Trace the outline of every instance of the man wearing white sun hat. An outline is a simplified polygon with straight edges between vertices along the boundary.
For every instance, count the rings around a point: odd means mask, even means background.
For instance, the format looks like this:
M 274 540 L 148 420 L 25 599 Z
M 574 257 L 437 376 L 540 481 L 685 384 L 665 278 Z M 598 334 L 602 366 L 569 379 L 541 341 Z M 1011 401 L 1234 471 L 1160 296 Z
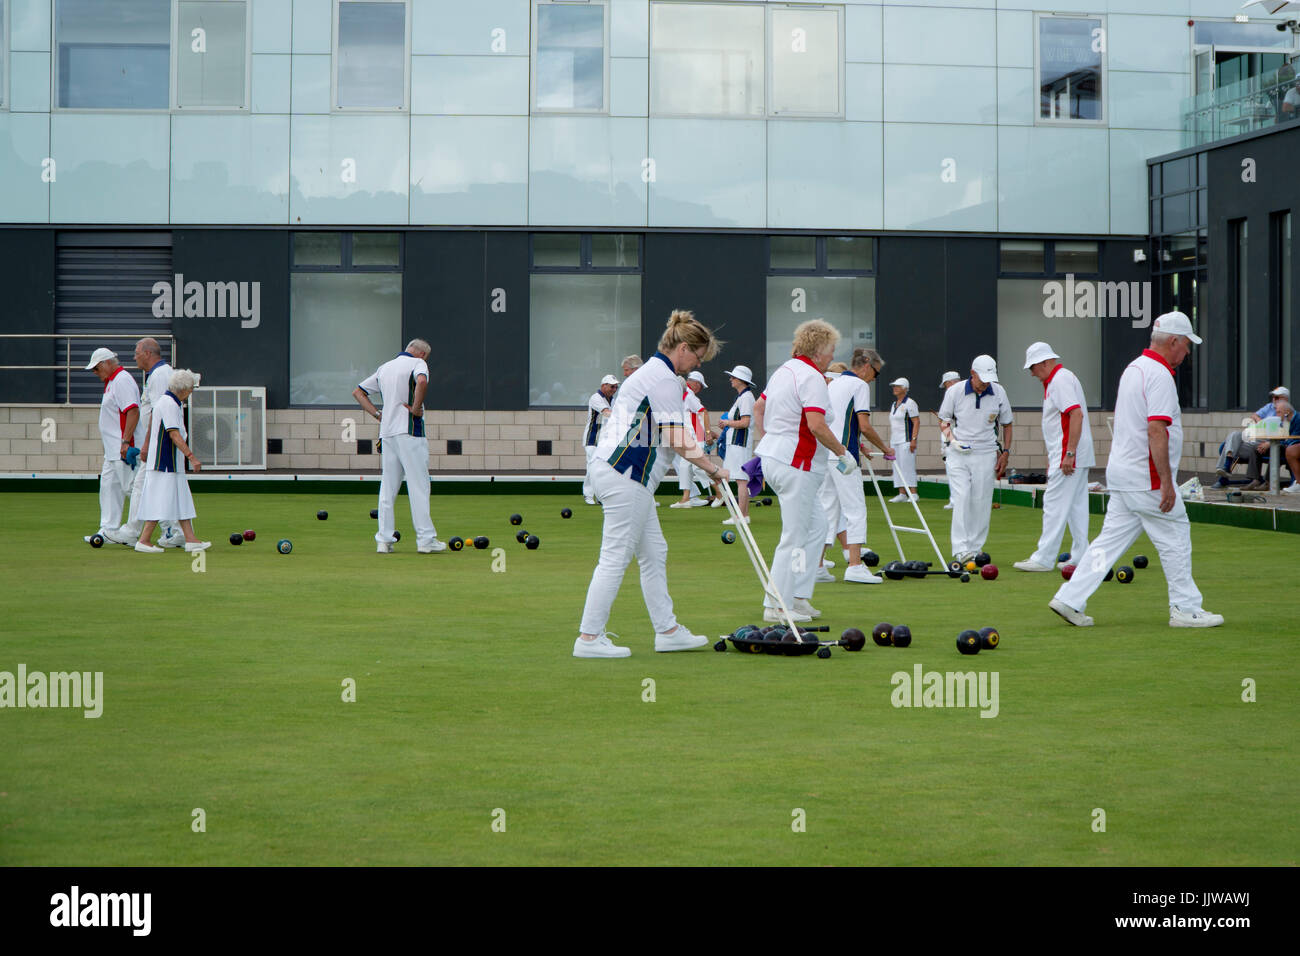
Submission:
M 1042 531 L 1035 551 L 1028 559 L 1015 562 L 1015 569 L 1029 572 L 1052 571 L 1067 525 L 1071 534 L 1071 556 L 1080 556 L 1087 550 L 1089 519 L 1088 490 L 1088 469 L 1096 465 L 1086 412 L 1087 403 L 1081 384 L 1076 375 L 1064 367 L 1052 347 L 1044 342 L 1035 342 L 1027 348 L 1024 367 L 1044 386 L 1042 426 L 1048 456 L 1047 485 L 1043 499 Z
M 1084 613 L 1089 599 L 1117 559 L 1145 532 L 1156 548 L 1167 583 L 1171 627 L 1213 627 L 1223 624 L 1224 617 L 1202 609 L 1202 596 L 1192 577 L 1190 524 L 1177 482 L 1183 439 L 1180 409 L 1174 371 L 1189 354 L 1192 346 L 1202 343 L 1185 314 L 1175 311 L 1161 315 L 1153 322 L 1150 346 L 1128 365 L 1120 379 L 1115 406 L 1114 433 L 1105 478 L 1110 497 L 1100 533 L 1076 563 L 1076 571 L 1049 603 L 1050 608 L 1074 626 L 1091 626 L 1094 620 Z

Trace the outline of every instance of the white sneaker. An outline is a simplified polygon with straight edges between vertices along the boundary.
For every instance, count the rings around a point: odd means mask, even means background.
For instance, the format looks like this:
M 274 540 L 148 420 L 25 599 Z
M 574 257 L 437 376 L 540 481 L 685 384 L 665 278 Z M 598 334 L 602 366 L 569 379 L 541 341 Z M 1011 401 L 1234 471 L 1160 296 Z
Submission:
M 386 542 L 377 542 L 377 553 L 382 554 L 388 554 L 393 553 L 393 547 L 392 543 Z
M 822 558 L 822 566 L 828 569 L 832 569 L 836 566 L 834 561 L 828 558 Z
M 1028 559 L 1020 561 L 1016 561 L 1012 566 L 1018 570 L 1028 572 L 1050 572 L 1054 570 L 1054 567 L 1041 565 L 1031 560 Z
M 1170 617 L 1169 626 L 1174 627 L 1203 628 L 1221 626 L 1224 622 L 1224 616 L 1206 611 L 1202 608 L 1183 609 L 1175 606 L 1170 606 Z
M 580 635 L 575 641 L 573 652 L 573 656 L 579 658 L 622 658 L 629 657 L 631 653 L 629 648 L 612 644 L 607 632 L 590 641 L 584 640 Z
M 819 567 L 815 575 L 815 581 L 819 583 L 832 583 L 836 580 L 824 566 Z
M 431 546 L 427 548 L 417 548 L 417 552 L 422 554 L 433 553 L 440 553 L 446 551 L 447 547 L 445 543 L 435 538 Z
M 711 502 L 710 507 L 715 508 L 719 508 L 723 506 L 723 502 L 722 498 L 716 498 Z
M 671 504 L 669 508 L 676 509 L 682 509 L 687 508 L 691 506 L 689 501 L 676 501 Z
M 655 633 L 655 652 L 668 652 L 697 649 L 710 643 L 706 636 L 694 634 L 682 625 L 679 624 L 675 630 L 668 634 Z
M 690 508 L 705 507 L 709 506 L 709 501 L 704 498 L 691 498 L 686 506 Z
M 207 550 L 211 547 L 211 541 L 198 541 L 194 542 L 187 542 L 183 545 L 186 552 L 195 552 Z
M 1073 625 L 1081 627 L 1087 627 L 1095 625 L 1093 619 L 1080 611 L 1073 608 L 1056 598 L 1052 598 L 1048 605 L 1052 610 Z
M 1300 494 L 1300 480 L 1295 481 L 1288 487 L 1281 489 L 1280 494 Z
M 732 517 L 720 522 L 725 525 L 735 525 L 737 522 Z M 750 524 L 750 519 L 748 516 L 740 515 L 740 524 Z
M 864 565 L 860 564 L 850 566 L 845 570 L 843 578 L 845 582 L 876 584 L 882 583 L 883 579 L 872 572 Z
M 794 613 L 808 616 L 811 620 L 821 616 L 821 612 L 812 606 L 807 599 L 796 597 L 790 609 Z
M 950 500 L 949 502 L 945 504 L 943 510 L 953 510 L 953 506 Z
M 91 535 L 82 536 L 85 543 L 89 543 L 96 533 L 97 534 L 102 536 L 103 532 L 100 530 Z
M 163 548 L 182 548 L 186 542 L 182 533 L 175 533 L 160 538 L 158 545 Z
M 889 503 L 900 503 L 904 502 L 908 500 L 907 496 L 903 493 L 900 493 L 889 499 Z
M 593 497 L 584 497 L 584 503 L 588 505 L 595 505 L 596 503 Z
M 134 551 L 141 553 L 147 553 L 160 554 L 164 553 L 164 549 L 159 547 L 142 543 L 138 541 L 134 545 Z
M 1055 569 L 1060 570 L 1072 563 L 1072 559 L 1065 561 L 1058 561 L 1055 566 Z
M 782 614 L 779 608 L 765 608 L 763 618 L 765 623 L 778 623 L 783 624 L 787 623 L 785 616 Z M 808 615 L 800 613 L 793 608 L 790 608 L 790 617 L 794 623 L 808 623 L 813 619 Z
M 118 529 L 108 529 L 101 532 L 102 536 L 108 541 L 130 547 L 137 543 L 138 535 L 134 538 L 124 534 L 119 527 Z

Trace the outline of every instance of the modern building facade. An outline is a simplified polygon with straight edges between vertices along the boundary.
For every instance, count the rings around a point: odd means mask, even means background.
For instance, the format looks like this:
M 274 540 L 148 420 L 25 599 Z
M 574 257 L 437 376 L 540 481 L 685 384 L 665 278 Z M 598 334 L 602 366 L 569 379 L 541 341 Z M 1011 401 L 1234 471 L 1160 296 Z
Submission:
M 1241 21 L 1239 0 L 1060 0 L 1049 11 L 1025 1 L 766 3 L 757 0 L 0 0 L 0 267 L 8 294 L 0 329 L 1 366 L 71 364 L 75 370 L 98 343 L 96 336 L 158 334 L 206 384 L 266 387 L 272 467 L 356 468 L 367 462 L 335 435 L 354 385 L 416 334 L 433 342 L 429 404 L 434 466 L 479 469 L 582 467 L 575 426 L 602 375 L 630 352 L 649 353 L 671 308 L 691 308 L 728 343 L 705 369 L 709 407 L 731 401 L 721 369 L 743 362 L 760 372 L 788 356 L 789 332 L 800 320 L 824 316 L 844 332 L 844 348 L 876 346 L 925 407 L 937 405 L 939 375 L 985 351 L 1000 359 L 1004 381 L 1017 405 L 1036 407 L 1042 394 L 1021 369 L 1024 346 L 1050 340 L 1082 380 L 1103 429 L 1121 368 L 1145 343 L 1150 319 L 1175 303 L 1194 316 L 1213 344 L 1181 379 L 1187 408 L 1209 412 L 1257 406 L 1267 386 L 1295 374 L 1292 253 L 1284 174 L 1257 180 L 1244 241 L 1215 221 L 1214 191 L 1184 224 L 1227 141 L 1274 141 L 1282 164 L 1295 134 L 1217 119 L 1210 134 L 1188 132 L 1204 121 L 1207 93 L 1284 68 L 1297 43 L 1283 16 Z M 0 403 L 97 402 L 89 372 L 0 370 Z M 1223 270 L 1238 249 L 1247 324 L 1237 326 Z M 1201 140 L 1186 189 L 1183 158 L 1148 165 Z

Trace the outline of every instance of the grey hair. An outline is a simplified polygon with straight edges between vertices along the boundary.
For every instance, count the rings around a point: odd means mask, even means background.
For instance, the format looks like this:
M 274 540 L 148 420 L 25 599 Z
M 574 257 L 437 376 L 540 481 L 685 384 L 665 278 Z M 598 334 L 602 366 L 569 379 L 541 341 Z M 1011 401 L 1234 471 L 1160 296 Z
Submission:
M 854 368 L 860 368 L 864 365 L 870 365 L 878 373 L 883 367 L 885 362 L 878 352 L 871 348 L 860 347 L 854 349 L 852 357 L 852 364 Z
M 1150 341 L 1151 345 L 1162 345 L 1178 337 L 1177 334 L 1158 331 L 1154 331 L 1151 336 Z
M 201 377 L 199 373 L 186 369 L 178 369 L 172 371 L 168 381 L 169 389 L 174 393 L 191 390 L 199 385 Z
M 414 338 L 406 345 L 406 351 L 413 353 L 417 351 L 427 354 L 431 353 L 431 348 L 428 342 L 419 338 Z
M 622 366 L 628 366 L 634 369 L 641 367 L 643 363 L 641 356 L 634 354 L 625 357 L 620 364 Z

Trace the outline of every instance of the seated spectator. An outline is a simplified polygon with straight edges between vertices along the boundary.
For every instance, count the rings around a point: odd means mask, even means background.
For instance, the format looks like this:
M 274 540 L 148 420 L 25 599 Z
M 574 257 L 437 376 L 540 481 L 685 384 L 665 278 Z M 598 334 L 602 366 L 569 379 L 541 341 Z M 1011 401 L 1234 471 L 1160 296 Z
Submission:
M 1287 91 L 1282 103 L 1281 109 L 1283 122 L 1291 121 L 1300 117 L 1300 76 L 1291 89 Z
M 1289 438 L 1283 442 L 1283 453 L 1287 467 L 1291 474 L 1292 480 L 1290 485 L 1281 491 L 1286 494 L 1300 494 L 1300 415 L 1295 414 L 1294 408 L 1287 402 L 1286 406 L 1290 419 Z
M 1245 441 L 1242 428 L 1230 433 L 1225 439 L 1216 471 L 1218 478 L 1214 487 L 1223 488 L 1231 484 L 1230 478 L 1233 467 L 1239 461 L 1246 461 L 1250 470 L 1249 484 L 1260 481 L 1258 446 Z M 1258 422 L 1266 417 L 1278 415 L 1277 409 L 1281 403 L 1289 404 L 1290 396 L 1289 389 L 1284 386 L 1279 386 L 1270 392 L 1270 402 L 1250 415 L 1250 422 Z

